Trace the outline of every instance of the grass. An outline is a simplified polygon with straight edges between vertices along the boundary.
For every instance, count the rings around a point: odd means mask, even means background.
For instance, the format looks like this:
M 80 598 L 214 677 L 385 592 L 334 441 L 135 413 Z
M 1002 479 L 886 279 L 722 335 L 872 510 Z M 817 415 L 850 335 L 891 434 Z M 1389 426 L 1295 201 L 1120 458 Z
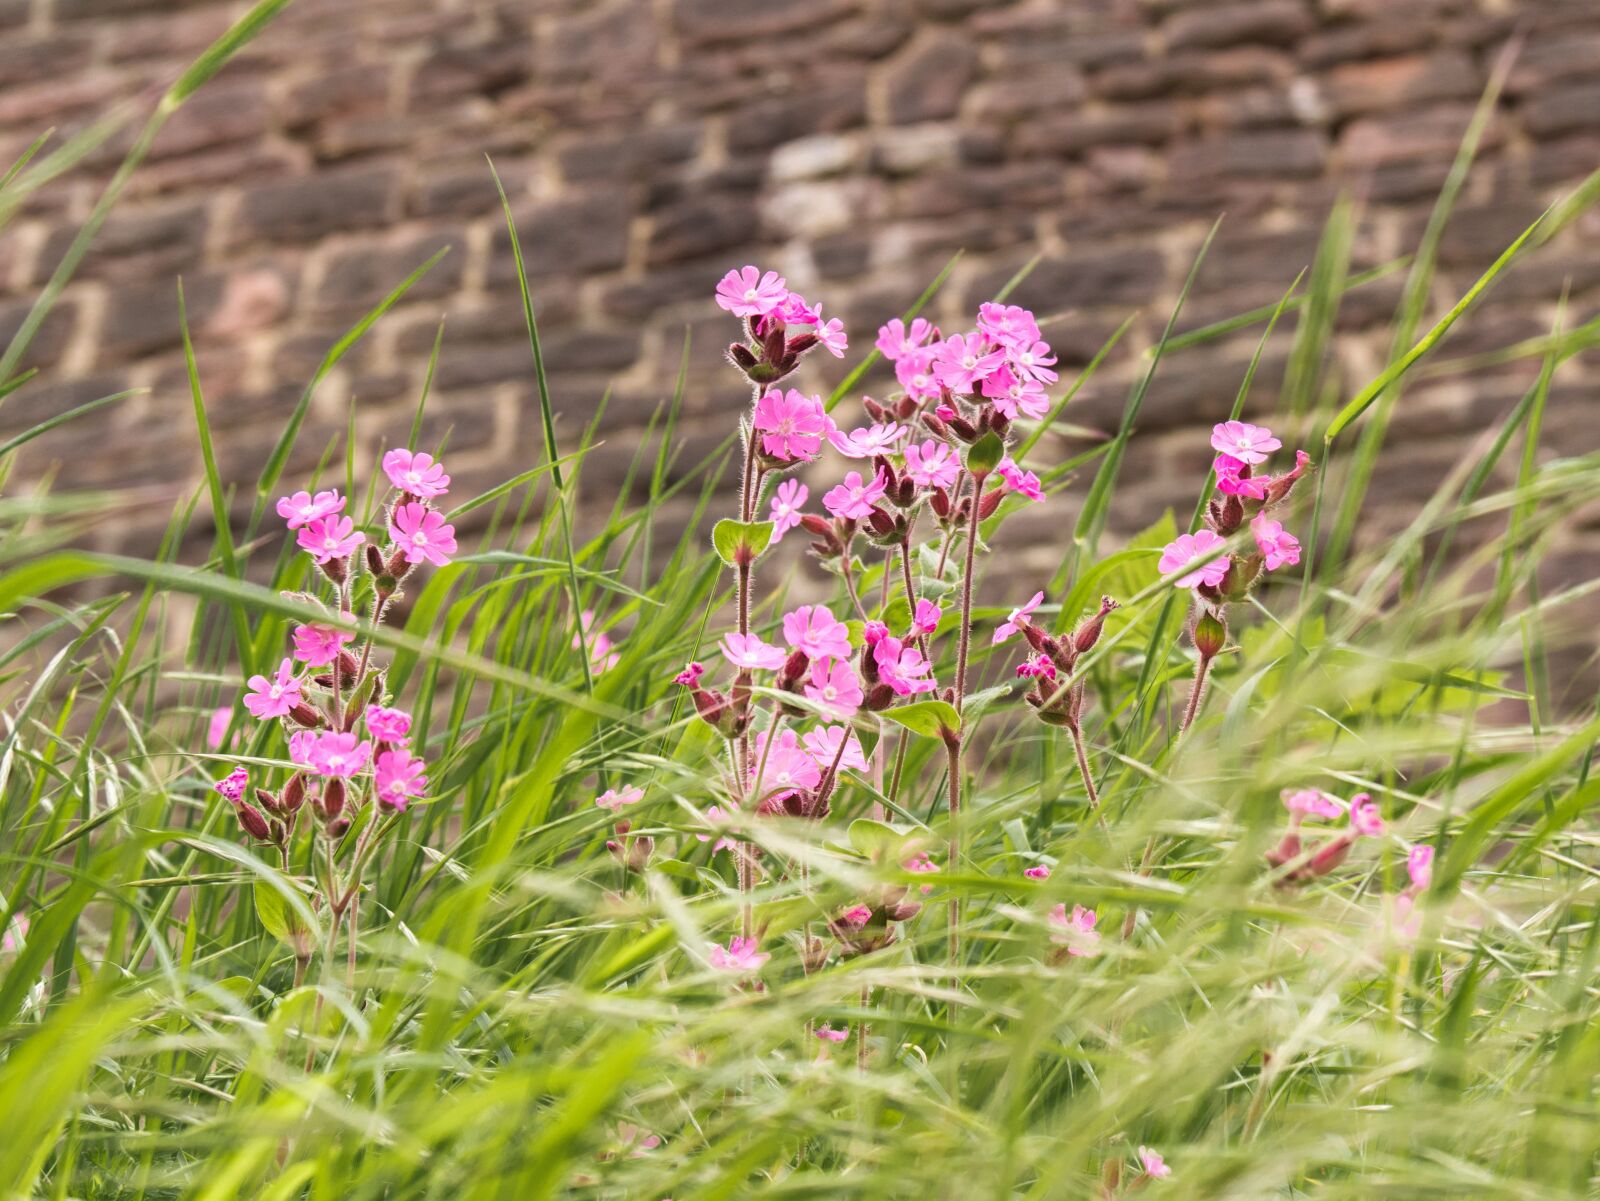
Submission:
M 1146 360 L 1115 441 L 1082 457 L 1097 473 L 1087 488 L 1027 429 L 1020 443 L 1077 525 L 1049 594 L 1066 625 L 1108 591 L 1124 603 L 1081 668 L 1091 701 L 1083 732 L 1105 822 L 1095 821 L 1069 744 L 1019 702 L 1012 648 L 975 643 L 963 812 L 948 817 L 940 740 L 891 723 L 865 730 L 880 772 L 849 776 L 824 823 L 742 822 L 774 871 L 750 896 L 770 960 L 752 991 L 705 966 L 705 945 L 738 931 L 742 898 L 729 859 L 695 837 L 721 793 L 719 744 L 670 678 L 725 633 L 733 582 L 710 548 L 730 462 L 675 463 L 681 372 L 598 534 L 576 541 L 570 510 L 593 434 L 559 445 L 548 389 L 540 388 L 545 461 L 450 513 L 482 519 L 477 542 L 411 588 L 401 625 L 368 631 L 391 662 L 388 687 L 417 714 L 432 798 L 403 817 L 368 881 L 356 972 L 320 953 L 298 987 L 294 953 L 262 927 L 253 894 L 304 904 L 293 877 L 243 843 L 211 784 L 232 760 L 283 770 L 282 735 L 237 712 L 224 755 L 205 750 L 207 717 L 279 655 L 309 575 L 265 513 L 276 493 L 316 482 L 283 477 L 311 393 L 429 263 L 331 347 L 231 531 L 232 494 L 210 458 L 203 381 L 189 363 L 207 482 L 175 510 L 161 553 L 144 562 L 73 549 L 106 500 L 41 493 L 1 497 L 0 906 L 29 923 L 0 966 L 0 1196 L 23 1198 L 770 1198 L 1085 1198 L 1141 1191 L 1178 1198 L 1595 1197 L 1600 1046 L 1593 699 L 1556 692 L 1551 663 L 1593 671 L 1574 607 L 1595 589 L 1539 590 L 1540 558 L 1600 488 L 1600 456 L 1550 460 L 1536 453 L 1549 388 L 1593 331 L 1579 322 L 1504 352 L 1540 364 L 1538 379 L 1404 532 L 1382 543 L 1355 538 L 1399 389 L 1436 363 L 1453 319 L 1521 257 L 1512 251 L 1430 323 L 1433 246 L 1450 213 L 1447 194 L 1410 271 L 1391 358 L 1370 380 L 1339 389 L 1328 351 L 1342 296 L 1373 278 L 1348 271 L 1351 211 L 1336 209 L 1312 269 L 1273 307 L 1163 341 Z M 1196 727 L 1175 737 L 1193 659 L 1182 633 L 1183 603 L 1154 565 L 1174 519 L 1114 550 L 1099 546 L 1148 380 L 1215 336 L 1292 327 L 1295 391 L 1273 409 L 1321 463 L 1296 522 L 1312 551 L 1299 576 L 1234 609 L 1234 635 Z M 893 946 L 803 972 L 802 935 L 872 888 L 929 880 L 870 860 L 873 805 L 932 847 L 963 844 Z M 1283 788 L 1373 793 L 1392 832 L 1309 886 L 1279 888 L 1263 857 L 1283 832 Z M 628 817 L 657 844 L 649 872 L 625 876 L 604 846 L 611 824 L 592 796 L 627 782 L 647 790 Z M 1097 909 L 1103 954 L 1057 962 L 1046 913 L 1056 902 Z M 1439 848 L 1416 937 L 1394 929 L 1407 843 Z M 595 675 L 570 643 L 578 609 L 618 639 L 619 664 Z M 1017 580 L 1000 535 L 984 564 L 1010 603 L 976 610 L 982 632 L 1043 581 Z M 769 633 L 796 578 L 764 565 L 751 627 Z M 324 478 L 372 504 L 347 442 L 324 455 Z M 197 87 L 277 6 L 261 5 L 187 77 Z M 206 562 L 180 559 L 197 512 L 218 518 Z M 1141 1184 L 1132 1165 L 1141 1144 L 1166 1154 L 1173 1177 Z M 807 1037 L 822 1022 L 866 1032 L 863 1054 Z M 5 354 L 0 396 L 29 384 L 16 373 L 34 320 Z M 10 190 L 71 164 L 36 155 L 5 180 Z M 947 964 L 949 899 L 960 899 L 959 963 Z M 688 502 L 694 519 L 673 543 L 659 532 Z M 945 680 L 956 656 L 948 632 L 933 644 Z M 534 308 L 525 291 L 531 370 L 539 354 Z M 1211 486 L 1196 438 L 1196 505 Z M 43 425 L 4 443 L 9 466 Z M 903 782 L 891 798 L 881 764 L 894 756 Z

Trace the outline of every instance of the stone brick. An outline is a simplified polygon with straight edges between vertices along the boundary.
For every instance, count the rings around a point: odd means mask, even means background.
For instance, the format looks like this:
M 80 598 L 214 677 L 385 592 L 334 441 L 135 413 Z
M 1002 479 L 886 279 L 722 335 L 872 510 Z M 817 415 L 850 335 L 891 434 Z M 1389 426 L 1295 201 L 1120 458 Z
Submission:
M 658 212 L 653 219 L 646 259 L 651 265 L 668 264 L 737 247 L 750 241 L 758 229 L 758 219 L 749 197 L 711 194 L 687 197 Z
M 1472 59 L 1457 51 L 1442 51 L 1432 56 L 1412 55 L 1343 64 L 1329 72 L 1322 90 L 1331 115 L 1339 118 L 1385 111 L 1402 110 L 1419 103 L 1455 99 L 1473 99 L 1482 91 L 1483 81 Z
M 290 180 L 253 187 L 242 195 L 235 237 L 240 240 L 307 241 L 340 231 L 381 227 L 399 210 L 398 173 L 394 167 L 361 167 L 326 171 Z
M 959 110 L 963 91 L 977 72 L 978 53 L 968 40 L 942 35 L 917 49 L 892 66 L 886 80 L 888 117 L 896 125 L 951 117 Z
M 609 270 L 621 266 L 626 259 L 630 213 L 624 196 L 608 191 L 525 208 L 514 212 L 515 224 L 530 278 Z M 489 276 L 491 284 L 506 284 L 515 282 L 515 265 L 510 245 L 510 236 L 502 224 L 497 224 L 490 247 Z
M 1471 118 L 1471 106 L 1438 106 L 1404 115 L 1361 119 L 1351 123 L 1341 134 L 1340 149 L 1346 163 L 1351 166 L 1366 167 L 1430 158 L 1448 160 L 1453 158 Z M 1500 131 L 1492 121 L 1485 133 L 1484 142 L 1491 147 L 1499 143 Z
M 166 274 L 171 275 L 192 269 L 199 264 L 209 223 L 208 209 L 196 202 L 180 203 L 139 207 L 130 205 L 113 211 L 96 236 L 77 273 L 84 276 L 106 275 L 111 276 Z M 79 231 L 70 227 L 54 230 L 35 263 L 33 278 L 41 283 L 55 270 Z
M 1030 123 L 1018 132 L 1018 149 L 1026 154 L 1046 153 L 1072 156 L 1099 145 L 1155 145 L 1174 137 L 1180 128 L 1180 117 L 1176 106 L 1169 102 L 1155 101 L 1082 110 Z
M 1320 134 L 1311 130 L 1243 130 L 1205 137 L 1174 150 L 1168 162 L 1173 179 L 1231 177 L 1311 177 L 1320 173 L 1325 159 L 1325 144 Z
M 1585 82 L 1544 90 L 1530 98 L 1525 107 L 1523 116 L 1526 128 L 1533 136 L 1543 139 L 1577 131 L 1600 128 L 1600 82 Z
M 727 139 L 729 149 L 738 154 L 760 150 L 813 133 L 833 132 L 857 127 L 864 123 L 866 115 L 865 76 L 833 78 L 819 82 L 808 90 L 804 103 L 796 103 L 788 96 L 770 97 L 739 106 L 728 118 Z
M 571 140 L 560 150 L 559 159 L 564 177 L 575 182 L 637 176 L 692 159 L 702 145 L 702 131 L 698 125 L 691 123 L 675 123 L 669 125 L 651 126 L 609 135 L 586 134 Z
M 1012 294 L 1011 301 L 1046 313 L 1093 305 L 1147 303 L 1165 275 L 1164 261 L 1157 251 L 1139 246 L 1119 249 L 1085 250 L 1040 260 Z M 1019 261 L 980 275 L 964 290 L 964 308 L 971 309 L 993 295 L 1023 263 Z
M 528 78 L 532 58 L 531 41 L 527 35 L 507 26 L 496 30 L 493 35 L 436 47 L 417 67 L 413 75 L 412 104 L 422 110 L 447 98 L 469 95 L 493 95 Z
M 448 253 L 405 293 L 408 300 L 433 299 L 451 294 L 460 287 L 466 251 L 464 228 L 447 228 L 397 241 L 364 239 L 341 246 L 326 259 L 314 303 L 319 309 L 340 312 L 369 310 L 437 252 L 448 248 Z
M 78 315 L 76 304 L 68 299 L 57 303 L 49 312 L 35 333 L 27 351 L 20 363 L 21 369 L 47 366 L 56 363 L 65 351 L 75 329 Z M 20 329 L 33 307 L 33 301 L 29 300 L 0 304 L 0 348 L 8 346 Z
M 391 72 L 385 64 L 355 64 L 342 71 L 316 74 L 286 89 L 277 105 L 280 118 L 287 129 L 298 130 L 331 118 L 380 113 L 388 110 Z
M 1253 0 L 1249 3 L 1208 4 L 1174 15 L 1161 28 L 1168 47 L 1175 50 L 1213 49 L 1246 43 L 1291 44 L 1311 29 L 1311 18 L 1304 5 L 1293 0 Z

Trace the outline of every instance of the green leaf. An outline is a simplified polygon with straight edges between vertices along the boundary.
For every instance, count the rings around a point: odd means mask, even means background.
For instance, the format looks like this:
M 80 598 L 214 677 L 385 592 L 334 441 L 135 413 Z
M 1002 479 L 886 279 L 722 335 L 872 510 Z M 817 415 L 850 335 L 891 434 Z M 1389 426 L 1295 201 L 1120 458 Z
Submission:
M 278 885 L 266 879 L 258 879 L 253 888 L 255 907 L 264 928 L 276 938 L 290 948 L 297 957 L 309 957 L 315 942 L 315 933 L 309 910 L 303 901 L 291 900 Z
M 985 433 L 979 440 L 968 447 L 964 453 L 963 460 L 968 471 L 976 476 L 985 477 L 993 472 L 1005 455 L 1005 446 L 1001 438 L 991 430 Z
M 884 822 L 863 818 L 852 822 L 848 830 L 849 843 L 856 852 L 869 860 L 886 861 L 892 859 L 906 842 L 909 836 Z
M 728 518 L 717 522 L 713 529 L 712 538 L 713 545 L 722 561 L 731 567 L 754 562 L 769 546 L 775 523 L 768 521 L 742 523 Z
M 962 729 L 960 716 L 951 704 L 937 700 L 923 700 L 882 711 L 881 716 L 915 733 L 930 737 L 942 737 L 946 732 L 955 733 Z

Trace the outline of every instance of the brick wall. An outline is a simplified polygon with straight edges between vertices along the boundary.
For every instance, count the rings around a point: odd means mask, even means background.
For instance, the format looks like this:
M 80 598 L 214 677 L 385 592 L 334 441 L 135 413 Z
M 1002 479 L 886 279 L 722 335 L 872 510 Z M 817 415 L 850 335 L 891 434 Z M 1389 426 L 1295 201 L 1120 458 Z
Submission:
M 693 333 L 686 463 L 722 438 L 743 395 L 718 360 L 732 325 L 708 300 L 722 271 L 749 260 L 773 267 L 848 320 L 858 349 L 960 249 L 967 253 L 938 302 L 937 315 L 954 324 L 1036 251 L 1044 257 L 1017 297 L 1055 317 L 1048 332 L 1069 368 L 1084 363 L 1127 313 L 1138 312 L 1130 337 L 1067 418 L 1091 430 L 1111 428 L 1140 351 L 1152 341 L 1206 227 L 1228 214 L 1185 321 L 1188 326 L 1274 300 L 1311 256 L 1327 210 L 1345 190 L 1361 200 L 1356 266 L 1380 263 L 1413 247 L 1494 57 L 1519 27 L 1527 39 L 1443 252 L 1437 299 L 1452 299 L 1545 204 L 1600 163 L 1600 7 L 1591 0 L 1021 0 L 820 0 L 794 5 L 710 0 L 300 0 L 169 125 L 33 353 L 48 371 L 0 410 L 7 431 L 89 398 L 139 384 L 151 392 L 42 443 L 27 461 L 33 475 L 56 463 L 58 486 L 140 485 L 147 501 L 101 538 L 147 551 L 178 486 L 199 479 L 176 327 L 175 276 L 183 275 L 225 476 L 245 483 L 331 339 L 438 247 L 452 251 L 321 388 L 296 469 L 308 466 L 357 400 L 365 452 L 409 419 L 440 315 L 449 315 L 433 405 L 435 433 L 449 427 L 451 468 L 470 488 L 529 466 L 539 455 L 531 374 L 507 245 L 484 155 L 493 155 L 514 200 L 536 285 L 563 430 L 569 438 L 613 386 L 589 494 L 603 493 L 641 424 L 671 388 L 686 325 Z M 7 159 L 47 125 L 67 137 L 123 102 L 148 100 L 243 8 L 202 0 L 0 0 L 0 150 Z M 1207 456 L 1197 431 L 1229 405 L 1256 332 L 1174 358 L 1147 402 L 1113 525 L 1129 529 L 1193 490 Z M 1430 377 L 1409 390 L 1377 493 L 1396 521 L 1516 399 L 1533 367 L 1523 364 Z M 1501 285 L 1447 353 L 1477 352 L 1546 332 L 1565 286 L 1574 323 L 1591 315 L 1600 285 L 1600 224 L 1589 216 Z M 0 335 L 14 327 L 128 142 L 123 137 L 37 197 L 0 240 Z M 1355 294 L 1342 320 L 1338 378 L 1346 394 L 1380 359 L 1397 276 Z M 1566 366 L 1545 428 L 1554 448 L 1593 449 L 1593 407 L 1581 359 Z M 1287 334 L 1268 351 L 1256 395 L 1270 409 L 1288 350 Z M 1593 574 L 1592 531 L 1557 563 L 1565 577 Z

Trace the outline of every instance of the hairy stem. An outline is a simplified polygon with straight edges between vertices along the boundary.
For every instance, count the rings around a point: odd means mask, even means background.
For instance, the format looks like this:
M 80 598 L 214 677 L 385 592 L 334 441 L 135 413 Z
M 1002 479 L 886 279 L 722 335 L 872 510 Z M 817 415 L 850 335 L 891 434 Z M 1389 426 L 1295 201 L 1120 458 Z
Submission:
M 968 530 L 962 581 L 961 604 L 961 620 L 958 649 L 957 675 L 955 689 L 955 706 L 959 713 L 966 691 L 967 673 L 971 635 L 971 615 L 974 586 L 973 576 L 979 523 L 979 501 L 981 494 L 981 479 L 974 476 L 974 490 L 971 519 Z
M 1196 718 L 1202 704 L 1207 684 L 1210 659 L 1202 655 L 1197 660 L 1195 675 L 1184 715 L 1177 734 L 1180 739 L 1188 730 Z

